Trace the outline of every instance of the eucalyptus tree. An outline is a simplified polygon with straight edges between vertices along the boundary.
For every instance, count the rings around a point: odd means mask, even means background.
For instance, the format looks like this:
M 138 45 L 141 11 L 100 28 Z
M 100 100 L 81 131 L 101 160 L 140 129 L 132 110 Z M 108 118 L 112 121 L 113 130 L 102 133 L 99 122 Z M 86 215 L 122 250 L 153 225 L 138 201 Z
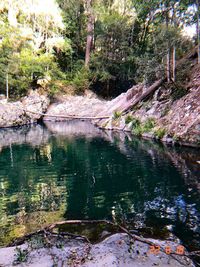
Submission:
M 165 0 L 151 0 L 149 1 L 141 0 L 133 1 L 140 24 L 141 29 L 140 34 L 139 57 L 144 53 L 150 53 L 150 57 L 154 58 L 160 58 L 159 61 L 165 63 L 165 74 L 168 81 L 175 80 L 176 59 L 177 55 L 176 50 L 180 48 L 181 37 L 181 30 L 186 23 L 188 24 L 191 19 L 191 14 L 188 13 L 189 1 L 185 0 Z M 158 57 L 158 53 L 163 56 Z

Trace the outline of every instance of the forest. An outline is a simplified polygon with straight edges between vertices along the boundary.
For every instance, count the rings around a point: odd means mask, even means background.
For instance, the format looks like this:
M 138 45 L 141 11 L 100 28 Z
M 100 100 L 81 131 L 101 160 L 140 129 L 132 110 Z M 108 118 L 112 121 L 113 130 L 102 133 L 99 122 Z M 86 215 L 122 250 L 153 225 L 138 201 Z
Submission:
M 176 67 L 181 57 L 199 43 L 199 0 L 148 0 L 46 0 L 42 1 L 36 0 L 3 0 L 0 4 L 0 93 L 15 99 L 26 94 L 29 89 L 42 85 L 51 97 L 59 92 L 78 94 L 82 94 L 86 89 L 90 89 L 99 95 L 108 98 L 114 97 L 127 90 L 132 86 L 140 82 L 150 85 L 156 80 L 167 77 L 168 82 L 181 83 L 185 72 L 176 72 Z M 191 38 L 184 32 L 187 27 L 197 27 L 196 34 Z

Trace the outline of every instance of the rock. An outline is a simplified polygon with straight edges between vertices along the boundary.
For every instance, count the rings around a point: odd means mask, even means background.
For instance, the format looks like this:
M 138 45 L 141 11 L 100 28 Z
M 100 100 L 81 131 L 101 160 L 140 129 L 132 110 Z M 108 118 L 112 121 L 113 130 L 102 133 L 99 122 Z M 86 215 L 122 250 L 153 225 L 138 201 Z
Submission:
M 39 85 L 44 88 L 48 85 L 51 80 L 51 77 L 50 76 L 46 76 L 46 77 L 38 79 L 37 81 L 37 85 Z
M 162 141 L 168 144 L 173 144 L 174 142 L 173 138 L 166 136 L 165 135 L 162 139 Z
M 6 127 L 19 126 L 32 123 L 37 122 L 37 120 L 41 118 L 41 114 L 39 113 L 43 113 L 46 112 L 49 102 L 47 96 L 41 95 L 36 91 L 31 91 L 29 95 L 26 97 L 21 100 L 23 101 L 9 102 L 2 100 L 0 102 L 0 128 Z M 30 112 L 27 111 L 32 111 Z M 36 112 L 34 113 L 31 112 Z
M 69 266 L 92 267 L 137 267 L 141 266 L 146 267 L 152 266 L 173 267 L 177 267 L 188 266 L 193 267 L 195 266 L 193 262 L 184 256 L 174 256 L 173 258 L 161 251 L 156 254 L 150 252 L 150 247 L 148 244 L 136 241 L 131 245 L 129 236 L 126 234 L 118 233 L 107 238 L 103 241 L 97 244 L 91 245 L 90 248 L 82 242 L 77 240 L 71 241 L 66 241 L 63 247 L 61 248 L 54 246 L 47 248 L 40 248 L 30 249 L 27 243 L 17 247 L 21 251 L 25 251 L 29 250 L 27 261 L 19 264 L 18 266 L 31 267 L 31 266 L 36 267 L 50 267 L 55 265 L 58 266 Z M 0 265 L 5 267 L 9 266 L 13 266 L 13 263 L 16 259 L 16 247 L 0 248 Z M 169 247 L 175 252 L 179 244 L 169 241 L 164 241 L 148 239 L 164 249 L 167 245 Z
M 80 117 L 94 117 L 98 115 L 106 106 L 106 101 L 98 99 L 96 96 L 93 96 L 94 94 L 87 92 L 88 93 L 84 96 L 63 96 L 63 99 L 58 103 L 52 103 L 48 109 L 47 114 L 44 119 L 44 120 L 55 121 L 62 121 L 70 119 L 68 118 L 64 118 L 48 117 L 48 114 L 53 115 L 63 115 L 67 117 L 68 116 L 74 115 Z
M 112 234 L 111 233 L 105 230 L 101 233 L 101 237 L 99 238 L 103 239 L 108 236 Z
M 143 138 L 148 139 L 153 139 L 154 138 L 154 134 L 152 133 L 143 133 L 142 136 Z
M 28 116 L 30 120 L 30 123 L 34 123 L 35 122 L 41 118 L 41 113 L 45 113 L 46 112 L 49 105 L 50 101 L 46 95 L 41 95 L 36 91 L 31 91 L 29 95 L 27 97 L 23 98 L 22 102 L 23 106 L 26 111 L 27 118 Z
M 0 94 L 0 100 L 2 100 L 6 99 L 5 95 L 4 94 Z

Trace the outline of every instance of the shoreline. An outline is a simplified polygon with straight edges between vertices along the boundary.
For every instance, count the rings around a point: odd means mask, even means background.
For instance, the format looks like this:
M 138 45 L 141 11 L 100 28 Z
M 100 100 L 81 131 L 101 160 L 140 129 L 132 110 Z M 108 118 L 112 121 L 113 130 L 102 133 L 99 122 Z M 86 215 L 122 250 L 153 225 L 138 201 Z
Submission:
M 69 266 L 92 267 L 136 267 L 140 266 L 147 267 L 157 265 L 164 267 L 179 267 L 187 265 L 191 267 L 195 266 L 191 259 L 186 256 L 188 254 L 184 247 L 181 246 L 180 243 L 169 240 L 162 241 L 157 239 L 145 239 L 148 242 L 157 244 L 153 247 L 146 243 L 131 239 L 127 233 L 116 233 L 104 238 L 103 240 L 97 243 L 93 244 L 88 241 L 84 241 L 77 237 L 67 239 L 63 237 L 53 236 L 46 233 L 44 237 L 37 235 L 17 246 L 0 248 L 0 265 L 6 267 L 15 265 L 16 266 L 39 267 L 41 266 L 50 267 L 55 264 L 58 266 Z M 179 248 L 184 248 L 181 254 L 175 254 Z M 172 254 L 168 254 L 167 250 L 170 250 Z

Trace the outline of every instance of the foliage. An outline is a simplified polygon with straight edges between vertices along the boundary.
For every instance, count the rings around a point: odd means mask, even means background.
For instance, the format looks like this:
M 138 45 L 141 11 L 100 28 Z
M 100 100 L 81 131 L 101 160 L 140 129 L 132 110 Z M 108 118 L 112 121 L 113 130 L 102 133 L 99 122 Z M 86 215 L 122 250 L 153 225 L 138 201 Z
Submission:
M 156 138 L 161 139 L 163 138 L 166 133 L 166 129 L 162 128 L 158 128 L 158 129 L 154 131 L 154 134 Z
M 125 0 L 121 1 L 115 0 L 111 1 L 97 0 L 92 1 L 92 15 L 95 21 L 92 33 L 92 46 L 88 71 L 84 69 L 84 62 L 86 45 L 88 13 L 86 1 L 78 0 L 46 0 L 42 1 L 34 0 L 4 0 L 0 6 L 0 85 L 1 93 L 5 91 L 7 76 L 11 95 L 25 94 L 28 88 L 36 82 L 35 73 L 41 78 L 50 77 L 51 81 L 48 85 L 50 94 L 56 94 L 59 90 L 58 81 L 63 81 L 74 88 L 75 93 L 81 93 L 87 88 L 91 88 L 96 92 L 106 97 L 115 96 L 128 89 L 138 82 L 145 82 L 147 86 L 152 84 L 155 80 L 166 76 L 167 55 L 172 55 L 172 51 L 176 46 L 176 60 L 180 59 L 186 51 L 190 49 L 193 45 L 192 41 L 182 35 L 183 26 L 195 22 L 196 13 L 191 11 L 190 6 L 196 2 L 187 0 L 181 1 L 145 0 Z M 185 75 L 178 69 L 177 82 L 183 82 Z
M 176 83 L 172 88 L 172 92 L 171 96 L 173 101 L 175 101 L 181 98 L 187 94 L 189 92 L 188 89 L 185 88 L 181 85 Z
M 132 132 L 135 134 L 133 135 L 140 136 L 141 136 L 143 132 L 143 129 L 141 121 L 137 118 L 133 117 L 132 120 L 132 125 L 131 123 Z
M 45 243 L 43 238 L 41 238 L 43 237 L 39 235 L 35 235 L 31 237 L 30 240 L 27 241 L 29 241 L 28 244 L 31 249 L 31 250 L 36 249 L 43 248 L 45 247 Z
M 137 118 L 132 117 L 132 130 L 135 135 L 140 136 L 144 133 L 150 132 L 154 127 L 155 127 L 156 123 L 154 118 L 149 118 L 144 122 L 143 123 Z
M 129 115 L 127 115 L 125 119 L 125 124 L 128 124 L 132 122 L 133 120 L 133 116 Z
M 133 134 L 137 136 L 141 136 L 143 133 L 143 129 L 141 125 L 139 125 L 135 127 L 132 129 Z
M 75 89 L 75 93 L 78 94 L 82 94 L 89 86 L 89 74 L 88 70 L 83 67 L 82 69 L 77 72 L 76 73 L 72 81 L 71 80 L 72 87 L 73 85 Z
M 144 131 L 147 132 L 148 132 L 155 127 L 156 123 L 154 118 L 149 118 L 145 121 L 144 126 Z
M 120 118 L 122 114 L 120 111 L 115 111 L 113 115 L 113 119 L 116 120 Z
M 20 247 L 16 247 L 16 252 L 15 256 L 16 258 L 14 262 L 14 265 L 17 265 L 23 262 L 26 262 L 28 258 L 28 255 L 29 253 L 27 249 L 21 249 Z
M 5 1 L 1 7 L 0 20 L 1 25 L 0 32 L 0 83 L 1 93 L 5 93 L 6 85 L 6 79 L 9 87 L 9 93 L 13 96 L 24 95 L 30 87 L 37 85 L 37 79 L 45 79 L 52 83 L 58 79 L 65 79 L 65 76 L 59 68 L 53 51 L 62 51 L 66 53 L 71 49 L 68 39 L 65 40 L 58 34 L 63 26 L 62 19 L 57 6 L 53 0 L 48 2 L 48 7 L 54 7 L 54 10 L 45 6 L 43 1 L 16 1 L 12 0 L 15 10 Z M 32 10 L 33 4 L 36 8 Z
M 141 121 L 137 118 L 133 117 L 132 120 L 132 125 L 133 129 L 135 127 L 140 127 L 141 125 Z

